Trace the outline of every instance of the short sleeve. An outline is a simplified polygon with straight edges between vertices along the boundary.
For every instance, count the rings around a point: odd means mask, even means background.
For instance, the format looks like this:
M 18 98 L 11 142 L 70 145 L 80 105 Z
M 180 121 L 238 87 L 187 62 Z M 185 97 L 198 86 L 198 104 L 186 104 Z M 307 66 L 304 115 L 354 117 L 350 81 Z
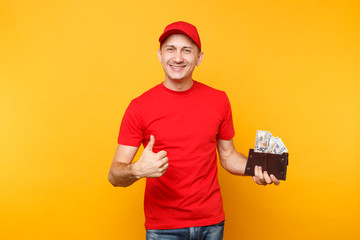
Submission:
M 219 128 L 218 137 L 220 139 L 225 140 L 229 140 L 233 138 L 235 134 L 233 123 L 231 107 L 230 102 L 226 94 L 224 93 L 225 96 L 223 110 L 223 118 Z
M 131 102 L 126 110 L 121 123 L 118 139 L 118 144 L 133 146 L 138 147 L 140 146 L 143 139 L 144 134 L 140 111 L 141 110 L 137 105 L 135 100 L 131 101 Z

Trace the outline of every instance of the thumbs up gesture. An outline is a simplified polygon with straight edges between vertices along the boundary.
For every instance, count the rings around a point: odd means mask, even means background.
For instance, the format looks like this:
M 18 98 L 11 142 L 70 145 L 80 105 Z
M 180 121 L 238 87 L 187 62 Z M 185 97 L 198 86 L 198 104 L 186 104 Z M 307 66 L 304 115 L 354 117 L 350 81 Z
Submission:
M 133 164 L 133 169 L 132 169 L 135 175 L 138 178 L 148 177 L 153 178 L 162 176 L 166 171 L 169 165 L 166 151 L 163 150 L 157 153 L 153 153 L 153 147 L 155 143 L 155 139 L 153 135 L 151 135 L 150 140 L 148 144 L 145 148 L 141 156 L 138 161 Z

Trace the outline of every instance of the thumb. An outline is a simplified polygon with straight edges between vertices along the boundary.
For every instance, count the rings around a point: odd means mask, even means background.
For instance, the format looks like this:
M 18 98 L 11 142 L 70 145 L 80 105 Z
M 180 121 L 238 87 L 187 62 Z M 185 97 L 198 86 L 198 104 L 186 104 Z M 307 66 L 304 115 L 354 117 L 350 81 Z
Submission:
M 147 150 L 152 151 L 153 149 L 153 147 L 155 143 L 155 139 L 153 135 L 150 136 L 150 141 L 149 141 L 147 146 L 146 147 Z

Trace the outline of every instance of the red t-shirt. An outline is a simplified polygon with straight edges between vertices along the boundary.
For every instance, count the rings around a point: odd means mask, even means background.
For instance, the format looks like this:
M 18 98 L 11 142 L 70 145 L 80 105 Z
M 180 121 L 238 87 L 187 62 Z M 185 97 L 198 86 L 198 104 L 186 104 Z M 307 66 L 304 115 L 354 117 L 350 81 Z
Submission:
M 216 148 L 218 139 L 228 140 L 234 138 L 234 130 L 230 104 L 225 92 L 214 89 L 196 81 L 193 85 L 189 90 L 181 92 L 173 91 L 165 87 L 162 83 L 149 90 L 131 102 L 126 111 L 121 124 L 118 140 L 119 144 L 139 147 L 142 142 L 145 147 L 150 139 L 150 134 L 155 137 L 154 153 L 165 149 L 170 164 L 164 175 L 158 178 L 147 178 L 144 203 L 145 221 L 145 229 L 170 229 L 217 224 L 225 219 L 220 188 L 218 181 Z

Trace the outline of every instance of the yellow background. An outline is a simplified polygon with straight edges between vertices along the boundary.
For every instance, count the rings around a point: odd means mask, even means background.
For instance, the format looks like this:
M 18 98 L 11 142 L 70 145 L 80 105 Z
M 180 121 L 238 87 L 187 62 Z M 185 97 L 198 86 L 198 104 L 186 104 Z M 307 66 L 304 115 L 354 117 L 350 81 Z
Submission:
M 144 239 L 145 231 L 142 205 L 145 180 L 141 180 L 128 188 L 114 188 L 107 182 L 107 175 L 117 143 L 117 134 L 123 114 L 130 100 L 163 80 L 164 74 L 156 55 L 159 36 L 168 23 L 180 20 L 189 21 L 198 27 L 205 55 L 204 61 L 195 71 L 195 80 L 226 91 L 231 102 L 236 132 L 235 143 L 238 150 L 246 154 L 254 145 L 256 129 L 268 130 L 282 138 L 289 150 L 289 163 L 287 180 L 278 186 L 259 187 L 248 177 L 233 176 L 221 169 L 219 173 L 227 218 L 224 239 L 360 239 L 359 219 L 360 185 L 360 137 L 360 22 L 358 1 L 188 1 L 3 1 L 0 6 L 0 239 Z

